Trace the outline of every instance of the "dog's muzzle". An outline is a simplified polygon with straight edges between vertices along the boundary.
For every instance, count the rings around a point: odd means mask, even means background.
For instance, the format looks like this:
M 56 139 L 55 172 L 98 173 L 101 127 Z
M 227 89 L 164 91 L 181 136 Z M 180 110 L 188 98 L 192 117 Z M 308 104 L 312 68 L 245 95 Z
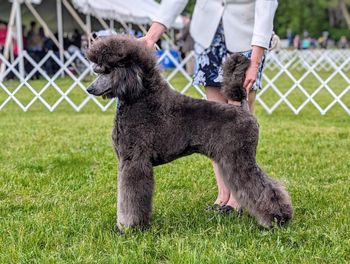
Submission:
M 110 74 L 101 74 L 91 83 L 87 89 L 87 92 L 90 94 L 97 96 L 102 96 L 111 93 L 112 89 L 112 85 L 110 76 L 108 75 Z

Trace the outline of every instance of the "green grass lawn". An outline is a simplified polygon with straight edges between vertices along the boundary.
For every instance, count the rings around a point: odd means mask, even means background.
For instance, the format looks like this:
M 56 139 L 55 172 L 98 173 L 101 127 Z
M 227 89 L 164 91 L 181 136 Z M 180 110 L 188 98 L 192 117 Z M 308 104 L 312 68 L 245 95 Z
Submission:
M 143 232 L 135 231 L 121 235 L 113 232 L 116 208 L 116 181 L 117 163 L 111 143 L 110 135 L 113 124 L 113 108 L 104 113 L 91 103 L 78 114 L 66 103 L 59 106 L 52 114 L 38 102 L 25 114 L 12 101 L 0 113 L 0 263 L 350 263 L 350 162 L 350 118 L 338 105 L 323 117 L 311 104 L 297 117 L 283 105 L 270 116 L 259 106 L 257 112 L 261 130 L 257 161 L 270 175 L 283 181 L 291 194 L 295 211 L 295 218 L 286 228 L 267 231 L 259 228 L 256 223 L 246 212 L 239 219 L 233 216 L 225 217 L 203 210 L 216 199 L 216 187 L 210 161 L 203 156 L 191 155 L 155 169 L 156 185 L 151 229 Z M 63 87 L 69 86 L 69 81 L 62 79 L 59 84 Z M 37 81 L 32 84 L 39 89 L 44 83 Z M 326 104 L 327 97 L 321 95 L 319 101 Z M 7 82 L 8 86 L 15 86 L 16 82 Z M 47 97 L 54 102 L 49 93 Z M 175 82 L 181 82 L 179 77 Z

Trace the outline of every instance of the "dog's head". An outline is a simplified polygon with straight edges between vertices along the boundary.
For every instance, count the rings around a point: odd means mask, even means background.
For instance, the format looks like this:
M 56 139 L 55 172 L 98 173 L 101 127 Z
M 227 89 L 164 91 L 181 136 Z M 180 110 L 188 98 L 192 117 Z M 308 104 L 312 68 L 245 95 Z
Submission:
M 221 92 L 228 98 L 235 101 L 241 101 L 247 97 L 246 91 L 243 87 L 244 80 L 245 76 L 245 73 L 248 68 L 250 64 L 250 60 L 243 55 L 239 53 L 234 53 L 227 58 L 223 65 L 223 71 L 224 79 L 223 84 L 221 88 Z
M 87 91 L 91 94 L 98 96 L 102 96 L 105 98 L 110 98 L 117 97 L 125 101 L 131 101 L 140 97 L 145 91 L 143 83 L 145 76 L 151 74 L 156 67 L 156 58 L 152 50 L 147 48 L 142 43 L 131 37 L 124 35 L 115 35 L 95 41 L 92 45 L 86 52 L 87 58 L 95 64 L 94 71 L 99 74 L 95 81 L 88 87 Z

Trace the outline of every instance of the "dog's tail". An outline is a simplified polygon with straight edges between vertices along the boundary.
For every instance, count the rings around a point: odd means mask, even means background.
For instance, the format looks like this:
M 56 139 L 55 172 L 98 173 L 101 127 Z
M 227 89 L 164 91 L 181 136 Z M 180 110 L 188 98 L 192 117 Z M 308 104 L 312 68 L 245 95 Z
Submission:
M 245 56 L 239 53 L 234 53 L 228 57 L 224 63 L 223 68 L 223 73 L 224 77 L 223 84 L 221 88 L 221 93 L 226 97 L 234 101 L 238 101 L 242 102 L 242 107 L 247 108 L 247 104 L 246 100 L 247 96 L 245 89 L 243 87 L 245 77 L 245 73 L 250 64 L 250 60 Z

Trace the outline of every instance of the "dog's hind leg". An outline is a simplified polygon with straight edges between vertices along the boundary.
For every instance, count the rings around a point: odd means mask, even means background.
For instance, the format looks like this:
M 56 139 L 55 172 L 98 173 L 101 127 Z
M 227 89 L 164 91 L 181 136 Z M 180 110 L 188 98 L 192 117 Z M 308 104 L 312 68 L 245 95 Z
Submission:
M 223 172 L 223 178 L 226 184 L 235 195 L 235 197 L 242 207 L 248 209 L 249 213 L 255 217 L 261 226 L 271 228 L 275 220 L 277 224 L 282 225 L 292 218 L 292 208 L 290 198 L 284 187 L 278 182 L 268 177 L 255 162 L 255 151 L 251 149 L 244 149 L 244 151 L 240 151 L 228 159 L 223 159 L 220 161 L 220 165 Z
M 121 160 L 119 164 L 118 187 L 117 223 L 117 227 L 121 229 L 129 227 L 138 227 L 143 228 L 149 225 L 152 203 L 152 198 L 154 186 L 153 169 L 151 163 L 147 161 L 123 161 Z

